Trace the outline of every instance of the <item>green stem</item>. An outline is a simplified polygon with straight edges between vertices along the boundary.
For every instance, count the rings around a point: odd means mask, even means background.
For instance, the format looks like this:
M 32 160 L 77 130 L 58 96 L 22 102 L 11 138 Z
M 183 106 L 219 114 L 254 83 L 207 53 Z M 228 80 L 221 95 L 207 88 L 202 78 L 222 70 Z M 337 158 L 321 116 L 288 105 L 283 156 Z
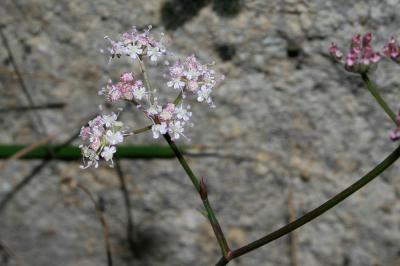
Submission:
M 133 135 L 134 133 L 134 135 L 142 133 L 147 131 L 151 129 L 152 127 L 152 125 L 147 125 L 149 126 L 146 126 L 142 128 L 137 129 L 132 132 Z
M 350 186 L 318 207 L 292 222 L 269 234 L 245 246 L 230 252 L 227 257 L 222 257 L 216 265 L 217 266 L 227 265 L 232 259 L 239 257 L 271 242 L 293 231 L 318 217 L 344 200 L 367 184 L 375 178 L 395 162 L 400 156 L 400 146 L 368 173 Z
M 152 103 L 154 102 L 154 98 L 152 94 L 153 90 L 153 89 L 150 82 L 148 74 L 146 67 L 141 58 L 138 59 L 141 70 L 142 73 L 144 77 L 145 81 L 145 83 L 147 87 L 150 92 L 150 96 L 151 102 Z
M 213 229 L 214 233 L 222 252 L 223 257 L 227 257 L 230 250 L 222 230 L 217 219 L 213 210 L 208 200 L 205 190 L 201 185 L 199 180 L 193 172 L 185 159 L 173 140 L 171 138 L 168 133 L 163 135 L 166 140 L 183 168 L 197 191 L 199 193 L 208 216 L 211 225 Z
M 387 104 L 381 96 L 378 90 L 374 84 L 371 81 L 366 73 L 362 73 L 364 74 L 361 74 L 362 79 L 367 88 L 386 113 L 397 126 L 396 118 L 396 115 Z
M 173 103 L 176 105 L 180 103 L 182 99 L 182 94 L 183 96 L 182 90 L 175 99 Z
M 165 145 L 119 145 L 117 148 L 116 157 L 121 159 L 125 158 L 136 159 L 174 158 L 175 154 L 171 150 L 169 146 Z M 82 157 L 80 148 L 70 145 L 66 146 L 60 145 L 42 145 L 23 155 L 20 159 L 47 159 L 47 158 L 59 160 L 74 160 L 79 159 Z M 23 145 L 4 145 L 0 144 L 0 159 L 7 159 L 9 158 L 26 147 Z M 48 153 L 50 148 L 54 150 L 53 154 Z M 185 150 L 190 147 L 182 146 L 181 149 Z

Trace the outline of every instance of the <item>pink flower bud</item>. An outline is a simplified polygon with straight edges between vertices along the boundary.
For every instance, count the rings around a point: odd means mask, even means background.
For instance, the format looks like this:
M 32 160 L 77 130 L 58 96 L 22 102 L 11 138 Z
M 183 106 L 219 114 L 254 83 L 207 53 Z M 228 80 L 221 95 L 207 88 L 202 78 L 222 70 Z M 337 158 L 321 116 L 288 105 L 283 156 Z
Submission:
M 400 56 L 399 49 L 399 48 L 395 39 L 392 37 L 389 41 L 383 48 L 383 52 L 386 56 L 391 58 L 392 59 L 396 59 Z

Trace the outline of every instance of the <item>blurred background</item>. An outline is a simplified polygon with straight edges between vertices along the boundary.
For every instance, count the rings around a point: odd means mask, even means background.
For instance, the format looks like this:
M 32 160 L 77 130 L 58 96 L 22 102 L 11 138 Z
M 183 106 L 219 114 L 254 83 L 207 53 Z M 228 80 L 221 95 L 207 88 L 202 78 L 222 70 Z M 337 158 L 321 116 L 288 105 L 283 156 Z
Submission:
M 265 1 L 261 0 L 146 0 L 91 1 L 75 0 L 2 0 L 0 6 L 1 41 L 0 46 L 0 144 L 32 144 L 52 136 L 51 143 L 60 144 L 70 139 L 76 147 L 80 142 L 72 137 L 98 110 L 103 101 L 96 93 L 110 78 L 116 79 L 121 72 L 134 69 L 127 59 L 109 65 L 107 56 L 99 52 L 108 45 L 103 36 L 108 35 L 114 38 L 134 25 L 142 27 L 152 23 L 154 35 L 163 32 L 171 39 L 169 49 L 182 58 L 195 53 L 203 63 L 215 61 L 217 71 L 226 75 L 225 81 L 214 93 L 215 110 L 192 102 L 194 127 L 187 132 L 193 141 L 178 141 L 183 145 L 202 145 L 203 149 L 188 153 L 189 163 L 197 174 L 206 178 L 209 189 L 209 197 L 229 242 L 234 249 L 262 236 L 287 223 L 291 212 L 299 216 L 319 205 L 369 171 L 397 146 L 388 139 L 392 123 L 365 89 L 359 77 L 348 73 L 330 60 L 326 50 L 332 40 L 345 48 L 353 34 L 373 31 L 378 49 L 391 36 L 399 36 L 399 0 L 338 1 L 316 0 Z M 76 184 L 88 188 L 108 223 L 110 243 L 115 265 L 214 265 L 219 257 L 219 249 L 208 222 L 201 214 L 201 202 L 175 158 L 120 160 L 116 170 L 102 164 L 99 169 L 79 170 L 79 161 L 41 160 L 0 161 L 0 202 L 18 189 L 0 209 L 0 265 L 80 266 L 107 265 L 101 227 L 90 199 Z M 400 265 L 400 167 L 396 164 L 372 183 L 326 214 L 296 231 L 296 235 L 282 238 L 235 261 L 229 265 L 333 265 L 337 266 Z M 400 106 L 398 66 L 383 61 L 371 78 L 377 83 L 384 97 L 394 109 Z M 133 129 L 146 125 L 142 116 L 127 106 L 121 119 Z M 169 96 L 160 67 L 149 67 L 151 80 L 162 93 Z M 130 145 L 165 144 L 152 138 L 149 132 L 127 139 Z

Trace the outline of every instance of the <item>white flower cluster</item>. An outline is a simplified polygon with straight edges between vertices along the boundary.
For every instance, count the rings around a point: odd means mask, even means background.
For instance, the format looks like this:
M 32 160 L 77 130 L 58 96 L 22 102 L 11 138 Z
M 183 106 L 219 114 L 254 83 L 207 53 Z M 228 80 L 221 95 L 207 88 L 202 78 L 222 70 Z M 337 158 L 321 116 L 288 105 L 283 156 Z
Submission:
M 176 89 L 181 92 L 174 102 L 159 105 L 157 96 L 150 86 L 146 72 L 144 78 L 145 84 L 140 80 L 135 78 L 134 74 L 130 72 L 123 73 L 116 83 L 109 82 L 106 86 L 99 91 L 99 95 L 104 95 L 106 100 L 110 102 L 122 100 L 131 102 L 153 122 L 151 128 L 154 139 L 166 134 L 170 134 L 172 140 L 178 139 L 182 136 L 187 138 L 184 133 L 186 127 L 192 124 L 190 120 L 192 113 L 188 104 L 184 103 L 187 95 L 194 95 L 198 102 L 206 102 L 210 107 L 214 107 L 211 95 L 213 89 L 224 77 L 217 77 L 214 71 L 207 66 L 199 63 L 193 54 L 185 59 L 177 61 L 169 67 L 167 86 Z M 116 151 L 115 145 L 123 141 L 123 136 L 129 135 L 122 131 L 122 123 L 117 121 L 117 115 L 113 114 L 109 116 L 99 116 L 89 122 L 89 126 L 83 127 L 80 135 L 83 140 L 89 140 L 89 144 L 85 146 L 81 145 L 84 162 L 83 169 L 92 165 L 97 167 L 100 156 L 112 165 L 113 155 Z M 139 60 L 143 71 L 145 71 L 143 58 L 146 54 L 150 61 L 157 61 L 166 51 L 161 41 L 156 41 L 149 33 L 151 27 L 141 33 L 134 26 L 131 31 L 124 33 L 118 41 L 114 41 L 106 37 L 111 43 L 110 53 L 112 58 L 118 57 L 125 55 L 135 60 Z
M 139 59 L 144 55 L 148 56 L 150 60 L 156 62 L 158 59 L 160 57 L 166 53 L 166 49 L 162 43 L 162 38 L 160 41 L 156 41 L 149 33 L 152 27 L 150 25 L 147 30 L 143 32 L 139 32 L 136 27 L 132 27 L 131 31 L 123 33 L 121 37 L 118 41 L 114 41 L 107 36 L 105 38 L 109 40 L 112 46 L 109 50 L 111 54 L 112 58 L 117 57 L 121 57 L 122 55 L 126 55 L 134 60 Z
M 170 79 L 167 83 L 167 87 L 172 87 L 175 89 L 181 89 L 184 98 L 186 91 L 193 93 L 197 95 L 197 101 L 201 102 L 206 101 L 210 106 L 214 107 L 212 100 L 210 95 L 213 89 L 219 81 L 223 80 L 223 76 L 218 79 L 215 76 L 215 71 L 210 69 L 205 65 L 199 63 L 194 55 L 192 55 L 183 60 L 179 60 L 175 62 L 173 66 L 169 68 Z
M 130 135 L 123 130 L 123 122 L 117 121 L 118 115 L 112 112 L 110 115 L 100 115 L 88 122 L 88 126 L 81 127 L 80 136 L 83 141 L 88 141 L 88 145 L 80 145 L 81 150 L 83 157 L 83 165 L 80 167 L 84 169 L 93 165 L 96 169 L 98 166 L 98 161 L 101 156 L 111 166 L 113 166 L 113 155 L 116 151 L 115 145 L 122 142 L 125 135 Z
M 152 119 L 154 123 L 152 127 L 153 137 L 157 139 L 161 135 L 168 133 L 170 133 L 173 140 L 178 139 L 182 136 L 187 137 L 183 134 L 184 128 L 188 123 L 189 120 L 192 115 L 192 112 L 190 112 L 190 105 L 184 107 L 182 103 L 178 106 L 172 103 L 168 103 L 163 107 L 157 104 L 157 100 L 155 100 L 155 103 L 146 110 L 147 116 Z

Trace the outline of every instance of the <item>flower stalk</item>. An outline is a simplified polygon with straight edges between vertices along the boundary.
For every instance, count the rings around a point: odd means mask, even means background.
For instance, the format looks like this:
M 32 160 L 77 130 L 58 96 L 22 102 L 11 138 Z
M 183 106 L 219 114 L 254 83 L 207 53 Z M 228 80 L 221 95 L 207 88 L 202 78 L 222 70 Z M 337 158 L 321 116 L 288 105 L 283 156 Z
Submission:
M 392 110 L 381 96 L 378 90 L 375 85 L 371 82 L 367 73 L 363 73 L 362 72 L 361 77 L 366 87 L 373 96 L 378 103 L 390 118 L 397 126 L 396 115 Z
M 292 222 L 265 236 L 238 249 L 231 251 L 227 257 L 223 257 L 217 262 L 216 266 L 222 266 L 228 264 L 232 260 L 259 248 L 291 232 L 315 219 L 347 198 L 351 195 L 359 190 L 378 176 L 396 161 L 400 156 L 400 146 L 395 150 L 371 171 L 350 186 L 327 201 L 318 207 Z
M 207 213 L 208 218 L 213 229 L 214 233 L 219 245 L 224 258 L 228 256 L 230 249 L 227 242 L 223 232 L 220 226 L 217 218 L 214 212 L 208 199 L 207 191 L 205 185 L 204 180 L 199 181 L 199 180 L 193 172 L 182 154 L 177 146 L 168 133 L 163 135 L 165 139 L 173 151 L 179 162 L 185 171 L 202 200 L 204 206 Z

